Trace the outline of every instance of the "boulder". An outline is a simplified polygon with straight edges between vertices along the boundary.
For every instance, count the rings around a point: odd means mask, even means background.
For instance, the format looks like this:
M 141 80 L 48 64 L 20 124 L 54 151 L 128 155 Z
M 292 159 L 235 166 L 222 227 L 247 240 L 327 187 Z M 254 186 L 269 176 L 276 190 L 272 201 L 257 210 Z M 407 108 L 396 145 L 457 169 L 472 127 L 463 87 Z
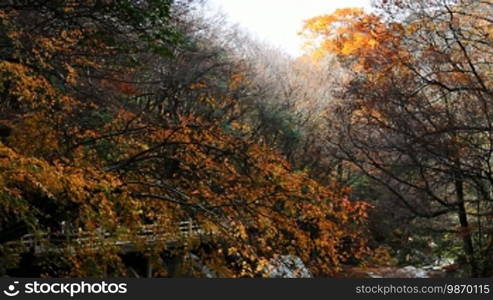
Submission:
M 308 269 L 300 258 L 296 256 L 290 255 L 280 255 L 275 258 L 271 259 L 268 264 L 264 269 L 264 272 L 268 278 L 311 278 L 313 277 L 312 273 Z

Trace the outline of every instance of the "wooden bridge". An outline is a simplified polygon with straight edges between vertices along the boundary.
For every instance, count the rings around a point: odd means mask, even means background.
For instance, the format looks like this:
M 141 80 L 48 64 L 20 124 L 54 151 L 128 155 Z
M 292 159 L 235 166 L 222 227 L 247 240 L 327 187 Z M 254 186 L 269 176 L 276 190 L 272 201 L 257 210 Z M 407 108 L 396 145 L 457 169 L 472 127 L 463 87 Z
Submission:
M 139 242 L 147 246 L 151 246 L 159 243 L 174 244 L 185 242 L 193 237 L 200 238 L 210 236 L 212 233 L 204 231 L 201 226 L 192 220 L 178 222 L 178 232 L 163 231 L 162 226 L 154 224 L 142 226 L 134 240 L 130 239 L 125 239 L 120 236 L 117 238 L 109 232 L 64 232 L 33 234 L 26 234 L 20 239 L 20 243 L 32 251 L 36 256 L 48 252 L 64 251 L 63 245 L 70 241 L 70 248 L 77 245 L 84 246 L 90 245 L 95 250 L 102 247 L 111 245 L 120 247 L 124 253 L 135 252 L 137 249 L 135 240 L 139 240 Z
M 198 245 L 211 240 L 217 234 L 210 230 L 205 230 L 195 221 L 191 219 L 178 223 L 174 230 L 164 230 L 163 226 L 155 224 L 145 225 L 140 228 L 136 234 L 128 235 L 127 239 L 124 234 L 117 235 L 99 230 L 91 231 L 73 231 L 64 229 L 59 232 L 48 232 L 23 235 L 19 240 L 6 242 L 13 247 L 22 245 L 29 251 L 23 252 L 25 259 L 29 261 L 26 266 L 30 266 L 35 258 L 45 254 L 62 253 L 66 251 L 76 251 L 79 247 L 85 249 L 96 252 L 104 247 L 119 247 L 130 277 L 152 277 L 154 268 L 150 258 L 142 253 L 143 249 L 152 247 L 156 245 L 167 245 L 163 250 L 163 265 L 169 277 L 183 276 L 181 272 L 184 260 L 191 259 L 195 261 L 195 265 L 201 265 L 190 251 L 186 258 L 169 250 L 197 244 Z M 25 270 L 33 271 L 31 267 Z

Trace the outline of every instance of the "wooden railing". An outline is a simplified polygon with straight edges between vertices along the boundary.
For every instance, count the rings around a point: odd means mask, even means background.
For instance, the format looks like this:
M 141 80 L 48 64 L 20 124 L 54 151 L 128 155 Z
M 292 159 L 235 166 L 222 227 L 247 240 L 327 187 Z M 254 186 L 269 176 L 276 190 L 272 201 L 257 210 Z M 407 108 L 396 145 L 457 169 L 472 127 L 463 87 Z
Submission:
M 117 237 L 108 232 L 87 232 L 81 231 L 79 232 L 62 232 L 52 233 L 26 234 L 20 239 L 20 243 L 32 250 L 35 254 L 39 254 L 50 251 L 61 251 L 64 245 L 70 244 L 70 247 L 74 247 L 74 245 L 86 245 L 90 244 L 94 250 L 105 245 L 112 245 L 122 247 L 124 251 L 132 251 L 131 249 L 135 248 L 135 239 L 126 239 L 121 235 Z M 190 237 L 196 237 L 205 235 L 209 235 L 212 233 L 206 233 L 199 224 L 192 220 L 178 222 L 178 231 L 174 232 L 164 231 L 162 226 L 156 224 L 146 225 L 142 226 L 138 232 L 136 238 L 147 245 L 154 244 L 161 242 L 170 243 L 174 242 L 185 241 Z

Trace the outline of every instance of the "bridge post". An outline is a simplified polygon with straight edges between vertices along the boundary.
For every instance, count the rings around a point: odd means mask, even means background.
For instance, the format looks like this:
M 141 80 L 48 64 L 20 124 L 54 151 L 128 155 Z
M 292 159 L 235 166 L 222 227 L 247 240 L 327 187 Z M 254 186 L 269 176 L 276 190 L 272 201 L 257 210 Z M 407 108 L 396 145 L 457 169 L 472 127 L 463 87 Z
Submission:
M 152 274 L 153 270 L 152 269 L 152 265 L 150 257 L 147 257 L 146 260 L 146 278 L 152 278 Z
M 188 235 L 189 237 L 193 235 L 193 220 L 190 218 L 189 217 L 188 224 Z

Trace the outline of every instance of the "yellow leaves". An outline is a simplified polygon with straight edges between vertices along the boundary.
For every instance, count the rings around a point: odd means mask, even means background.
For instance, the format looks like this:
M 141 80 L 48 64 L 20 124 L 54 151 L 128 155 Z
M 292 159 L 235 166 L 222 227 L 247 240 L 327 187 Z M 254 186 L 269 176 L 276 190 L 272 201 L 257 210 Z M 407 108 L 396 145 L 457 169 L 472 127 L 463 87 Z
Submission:
M 4 86 L 9 86 L 8 93 L 17 99 L 15 100 L 28 107 L 32 108 L 42 106 L 52 106 L 55 102 L 58 95 L 56 91 L 46 79 L 41 76 L 37 75 L 27 67 L 23 65 L 0 60 L 0 91 Z
M 37 49 L 39 53 L 43 53 L 46 59 L 47 58 L 51 57 L 57 53 L 59 54 L 71 52 L 83 36 L 83 33 L 77 29 L 72 30 L 61 30 L 57 36 L 37 36 L 33 37 L 34 42 L 35 42 L 37 47 L 33 49 Z
M 316 17 L 306 20 L 304 26 L 304 30 L 308 30 L 308 33 L 313 32 L 318 32 L 327 35 L 331 34 L 333 29 L 337 29 L 337 25 L 344 25 L 344 23 L 348 23 L 355 22 L 359 21 L 364 14 L 364 10 L 357 8 L 344 8 L 342 9 L 337 9 L 333 14 L 329 14 Z
M 37 102 L 41 104 L 48 94 L 53 94 L 54 90 L 42 76 L 34 74 L 34 71 L 46 74 L 52 73 L 64 76 L 69 85 L 76 84 L 78 77 L 78 68 L 98 66 L 95 57 L 103 54 L 103 49 L 87 47 L 81 48 L 86 41 L 87 35 L 90 30 L 86 29 L 57 29 L 44 34 L 34 33 L 19 26 L 15 26 L 18 16 L 13 9 L 14 13 L 6 13 L 2 11 L 1 19 L 5 36 L 9 39 L 8 44 L 12 46 L 11 53 L 6 56 L 24 65 L 22 70 L 19 66 L 7 66 L 1 61 L 0 72 L 8 69 L 12 76 L 10 79 L 16 81 L 16 85 L 11 89 L 21 101 Z M 36 86 L 41 90 L 36 90 Z
M 194 83 L 190 84 L 189 88 L 192 90 L 203 89 L 207 88 L 207 85 L 205 83 L 201 82 L 196 82 L 198 83 Z
M 238 250 L 236 247 L 231 247 L 227 249 L 227 251 L 228 255 L 232 255 L 237 254 Z
M 263 266 L 262 258 L 256 257 L 253 248 L 269 255 L 293 253 L 309 261 L 311 251 L 317 251 L 322 256 L 331 256 L 338 251 L 336 241 L 345 236 L 351 235 L 358 238 L 353 229 L 342 227 L 343 223 L 362 217 L 353 213 L 354 207 L 343 198 L 344 191 L 334 191 L 335 187 L 323 186 L 308 177 L 307 172 L 293 171 L 288 162 L 270 148 L 254 143 L 247 144 L 240 140 L 231 136 L 216 126 L 204 126 L 203 120 L 196 118 L 194 123 L 190 117 L 183 117 L 178 129 L 168 129 L 154 132 L 153 140 L 167 141 L 172 145 L 181 145 L 173 153 L 173 159 L 179 161 L 180 171 L 190 175 L 190 180 L 187 176 L 170 178 L 168 184 L 187 195 L 189 203 L 204 203 L 205 207 L 216 207 L 215 212 L 220 212 L 236 222 L 227 222 L 227 229 L 217 226 L 215 230 L 225 230 L 229 234 L 223 237 L 228 240 L 227 255 L 239 255 L 250 262 L 241 267 L 243 276 L 254 276 Z M 149 189 L 154 193 L 169 193 L 166 189 L 161 190 L 157 189 Z M 172 207 L 174 214 L 179 214 L 180 208 L 169 205 L 164 207 Z M 250 250 L 243 248 L 242 244 L 249 245 Z M 167 168 L 167 163 L 162 163 L 161 168 Z M 170 193 L 172 197 L 179 197 L 174 193 Z M 157 208 L 156 204 L 152 203 L 152 207 Z
M 233 91 L 234 90 L 238 89 L 244 82 L 245 79 L 243 74 L 239 73 L 232 75 L 229 82 L 229 89 Z
M 58 47 L 54 44 L 56 43 L 53 39 L 45 37 L 38 37 L 37 41 L 39 45 L 44 51 L 43 52 L 43 56 L 44 54 L 45 58 L 50 58 L 53 54 L 53 53 L 57 51 Z
M 246 229 L 244 225 L 240 224 L 236 226 L 235 231 L 236 231 L 234 235 L 244 240 L 246 240 L 248 238 L 248 234 L 246 233 Z
M 65 167 L 62 165 L 51 165 L 42 160 L 34 158 L 19 155 L 12 151 L 12 149 L 0 144 L 0 154 L 7 156 L 0 166 L 3 174 L 8 174 L 10 184 L 14 182 L 21 182 L 24 184 L 18 185 L 22 188 L 31 188 L 50 198 L 54 199 L 66 189 L 71 191 L 70 196 L 78 202 L 85 200 L 90 196 L 89 190 L 104 186 L 117 186 L 122 183 L 108 175 L 104 175 L 93 169 L 73 169 Z
M 264 273 L 263 271 L 268 267 L 269 263 L 269 261 L 268 260 L 264 258 L 260 258 L 257 262 L 257 267 L 256 265 L 255 272 L 258 273 Z
M 39 194 L 50 198 L 54 198 L 54 193 L 59 192 L 61 187 L 59 183 L 56 179 L 56 175 L 45 162 L 36 159 L 24 157 L 17 154 L 5 146 L 0 143 L 0 153 L 6 156 L 0 165 L 1 175 L 5 178 L 0 181 L 3 185 L 3 189 L 18 197 L 22 197 L 21 188 L 24 192 Z
M 73 7 L 69 6 L 65 6 L 63 9 L 64 12 L 66 13 L 70 13 L 74 11 L 76 9 Z
M 0 147 L 0 167 L 9 168 L 10 176 L 0 175 L 0 188 L 20 198 L 26 193 L 36 196 L 44 196 L 67 208 L 81 227 L 86 229 L 111 228 L 122 226 L 135 227 L 144 217 L 170 228 L 172 221 L 188 215 L 191 210 L 163 201 L 140 201 L 130 196 L 135 192 L 148 192 L 185 202 L 208 218 L 216 218 L 215 214 L 237 221 L 227 238 L 229 255 L 238 254 L 251 262 L 243 261 L 240 275 L 252 276 L 264 268 L 269 260 L 257 257 L 256 252 L 263 252 L 269 255 L 285 252 L 295 253 L 308 260 L 311 252 L 316 250 L 323 258 L 338 252 L 336 242 L 343 236 L 353 234 L 350 230 L 339 226 L 352 217 L 352 205 L 341 200 L 337 193 L 311 179 L 307 172 L 295 172 L 283 157 L 270 148 L 232 135 L 215 122 L 190 114 L 163 126 L 154 120 L 149 123 L 124 109 L 118 112 L 112 111 L 111 119 L 100 128 L 69 128 L 67 132 L 60 132 L 64 119 L 53 120 L 53 113 L 31 113 L 18 123 L 8 142 L 19 154 L 6 147 Z M 59 95 L 47 81 L 24 66 L 3 62 L 0 68 L 7 75 L 0 80 L 13 82 L 19 88 L 10 90 L 22 101 L 35 104 L 50 103 L 56 99 L 69 104 L 61 112 L 68 113 L 77 109 L 68 95 Z M 61 154 L 65 150 L 60 142 L 68 135 L 76 140 L 95 140 L 110 141 L 118 153 L 108 161 L 125 161 L 133 156 L 138 157 L 139 168 L 135 171 L 131 168 L 120 173 L 121 179 L 98 168 L 105 166 L 97 157 L 103 155 L 94 148 L 79 145 L 69 158 Z M 62 30 L 59 39 L 38 38 L 37 60 L 48 63 L 52 56 L 64 53 L 77 41 L 77 33 Z M 138 90 L 119 73 L 107 81 L 99 83 L 124 94 L 132 95 Z M 377 48 L 377 42 L 366 40 L 366 34 L 354 33 L 355 42 L 341 51 L 347 55 L 357 51 L 361 43 Z M 67 61 L 63 66 L 68 84 L 76 85 L 79 74 L 72 61 Z M 227 84 L 233 91 L 246 83 L 242 74 L 233 74 Z M 152 182 L 154 186 L 126 187 L 127 180 Z M 245 133 L 251 130 L 248 125 L 235 121 L 230 126 Z M 121 130 L 145 127 L 136 133 L 111 136 Z M 213 105 L 222 101 L 212 98 L 204 97 L 200 100 Z M 188 88 L 195 90 L 206 88 L 206 84 L 198 82 Z M 52 157 L 59 159 L 50 164 L 41 159 Z M 151 149 L 157 149 L 147 160 L 145 154 Z M 91 65 L 92 61 L 78 61 L 84 66 Z M 75 269 L 81 268 L 78 258 L 74 263 Z M 36 172 L 32 170 L 33 162 L 39 167 Z M 9 158 L 1 158 L 2 151 L 8 154 Z M 209 225 L 217 231 L 223 226 Z M 101 150 L 108 155 L 110 147 Z M 102 139 L 105 133 L 112 137 Z M 19 163 L 14 166 L 8 166 L 15 161 Z M 213 219 L 221 225 L 223 220 Z M 329 216 L 335 221 L 326 221 Z M 319 22 L 316 27 L 323 30 Z
M 168 129 L 157 129 L 153 131 L 152 131 L 150 135 L 150 138 L 157 141 L 162 141 L 166 140 L 170 138 L 177 132 L 176 130 Z
M 15 126 L 11 136 L 9 138 L 10 145 L 21 153 L 31 156 L 43 157 L 49 156 L 57 152 L 59 149 L 58 133 L 47 120 L 50 120 L 45 113 L 33 113 L 24 115 L 24 120 Z
M 92 222 L 96 219 L 101 218 L 100 222 L 111 224 L 118 221 L 116 208 L 112 199 L 108 197 L 108 192 L 122 184 L 120 180 L 110 175 L 94 169 L 88 168 L 83 169 L 68 167 L 61 164 L 52 165 L 42 160 L 17 154 L 10 148 L 0 144 L 0 154 L 3 158 L 0 162 L 0 190 L 19 198 L 25 198 L 24 201 L 39 201 L 44 198 L 56 203 L 62 207 L 67 206 L 71 203 L 79 205 L 82 213 L 79 217 L 83 222 Z M 118 204 L 122 208 L 126 205 L 132 205 L 132 202 L 126 203 L 125 194 L 121 193 L 118 197 L 122 201 Z
M 346 41 L 351 40 L 351 36 L 358 33 L 360 41 L 364 37 L 360 34 L 364 32 L 358 32 L 357 28 L 359 23 L 365 15 L 362 9 L 338 9 L 332 14 L 315 17 L 305 21 L 303 29 L 300 33 L 303 36 L 308 39 L 306 46 L 314 51 L 318 50 L 323 51 L 336 52 L 340 51 L 341 45 L 343 48 Z M 345 50 L 346 54 L 351 51 Z
M 307 39 L 306 48 L 314 60 L 317 61 L 329 55 L 337 55 L 343 58 L 354 58 L 358 62 L 355 67 L 358 69 L 368 69 L 372 67 L 376 67 L 384 61 L 391 58 L 394 54 L 394 49 L 398 42 L 398 38 L 401 28 L 395 24 L 384 24 L 377 15 L 367 14 L 362 9 L 342 9 L 336 10 L 333 14 L 316 17 L 306 21 L 301 34 Z
M 78 75 L 77 71 L 73 67 L 68 64 L 64 65 L 66 66 L 67 73 L 66 78 L 67 83 L 72 84 L 72 85 L 76 83 Z

